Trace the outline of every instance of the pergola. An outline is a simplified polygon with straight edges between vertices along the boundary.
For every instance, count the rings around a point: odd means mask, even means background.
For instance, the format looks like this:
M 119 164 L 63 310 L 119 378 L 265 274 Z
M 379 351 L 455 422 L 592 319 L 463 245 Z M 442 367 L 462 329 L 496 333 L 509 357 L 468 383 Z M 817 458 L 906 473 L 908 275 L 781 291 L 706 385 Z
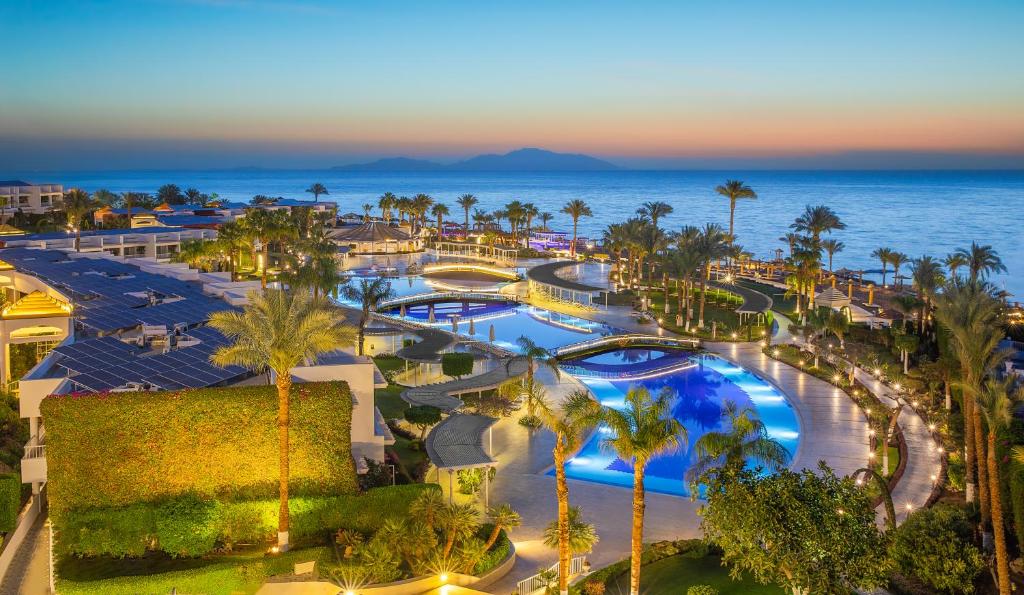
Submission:
M 453 493 L 453 478 L 455 471 L 484 468 L 484 488 L 485 506 L 489 506 L 489 470 L 497 462 L 491 457 L 492 447 L 492 427 L 498 420 L 488 416 L 470 414 L 453 413 L 432 429 L 425 440 L 425 448 L 430 459 L 438 469 L 438 475 L 443 470 L 448 472 L 449 484 L 449 502 Z M 485 451 L 483 446 L 484 432 L 487 433 L 488 446 Z
M 516 249 L 506 249 L 484 244 L 475 244 L 451 242 L 438 242 L 435 249 L 438 257 L 452 257 L 456 258 L 487 261 L 506 266 L 515 266 L 517 261 L 518 253 Z

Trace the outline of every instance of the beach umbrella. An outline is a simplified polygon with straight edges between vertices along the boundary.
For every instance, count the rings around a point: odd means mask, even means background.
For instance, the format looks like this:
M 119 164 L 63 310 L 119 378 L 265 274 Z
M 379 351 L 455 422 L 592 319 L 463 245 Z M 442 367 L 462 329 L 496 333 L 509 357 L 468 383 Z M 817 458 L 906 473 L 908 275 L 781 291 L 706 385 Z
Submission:
M 404 303 L 400 305 L 400 317 L 405 319 L 406 315 L 406 307 Z
M 433 304 L 429 304 L 431 305 L 428 305 L 428 323 L 432 324 L 436 322 L 435 315 L 434 307 Z
M 490 325 L 489 334 L 489 338 L 490 342 L 494 342 L 496 338 L 495 329 L 493 324 Z
M 475 335 L 475 328 L 474 319 L 470 317 L 469 327 L 469 331 L 468 331 L 470 335 Z
M 452 332 L 454 333 L 458 333 L 458 317 L 456 316 L 452 316 L 451 318 L 452 328 Z

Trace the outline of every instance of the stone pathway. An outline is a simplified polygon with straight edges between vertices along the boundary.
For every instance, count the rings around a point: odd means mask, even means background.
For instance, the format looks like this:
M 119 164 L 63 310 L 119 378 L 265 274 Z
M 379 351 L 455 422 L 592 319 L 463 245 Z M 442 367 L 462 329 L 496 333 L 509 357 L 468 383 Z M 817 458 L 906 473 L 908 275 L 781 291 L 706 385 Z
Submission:
M 15 556 L 10 567 L 0 586 L 0 595 L 42 595 L 50 593 L 49 588 L 49 532 L 45 526 L 47 515 L 44 513 L 39 515 Z

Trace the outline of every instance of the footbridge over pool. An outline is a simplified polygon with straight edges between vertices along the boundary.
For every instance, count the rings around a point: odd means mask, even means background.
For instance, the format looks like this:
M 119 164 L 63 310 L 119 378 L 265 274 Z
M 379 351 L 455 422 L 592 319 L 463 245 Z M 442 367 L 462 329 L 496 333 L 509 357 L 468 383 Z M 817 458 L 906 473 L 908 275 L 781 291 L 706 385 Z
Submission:
M 662 337 L 639 334 L 615 335 L 568 345 L 555 351 L 555 355 L 563 370 L 577 377 L 600 378 L 613 381 L 618 380 L 638 380 L 657 377 L 694 368 L 699 364 L 689 355 L 701 348 L 699 340 L 686 338 Z M 637 358 L 634 362 L 624 358 L 622 362 L 587 362 L 585 357 L 622 349 L 642 349 L 649 348 L 666 352 L 656 357 Z
M 494 302 L 501 303 L 510 302 L 519 303 L 519 298 L 515 295 L 509 295 L 490 293 L 460 292 L 426 292 L 422 293 L 398 297 L 380 302 L 377 307 L 378 311 L 388 310 L 404 306 L 425 305 L 446 302 Z
M 693 351 L 699 350 L 701 346 L 700 339 L 649 335 L 637 333 L 631 334 L 611 335 L 575 343 L 556 349 L 553 354 L 559 359 L 564 359 L 590 353 L 614 349 L 652 347 L 657 347 Z

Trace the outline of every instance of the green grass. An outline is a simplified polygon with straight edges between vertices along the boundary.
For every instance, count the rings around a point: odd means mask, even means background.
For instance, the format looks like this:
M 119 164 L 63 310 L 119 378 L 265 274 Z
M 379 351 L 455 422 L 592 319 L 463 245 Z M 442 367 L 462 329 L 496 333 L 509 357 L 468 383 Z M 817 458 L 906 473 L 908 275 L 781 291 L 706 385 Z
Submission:
M 796 300 L 795 296 L 784 297 L 786 290 L 782 288 L 777 287 L 744 279 L 736 280 L 737 285 L 760 292 L 772 298 L 773 302 L 773 309 L 788 314 L 795 312 L 796 308 Z
M 397 455 L 400 466 L 398 472 L 405 476 L 408 482 L 414 482 L 413 473 L 416 468 L 428 458 L 425 452 L 422 448 L 415 450 L 411 447 L 412 443 L 409 439 L 396 435 L 395 438 L 395 444 L 389 447 L 387 447 Z
M 319 560 L 326 548 L 316 547 L 270 557 L 261 551 L 204 559 L 177 559 L 155 554 L 133 559 L 93 558 L 65 558 L 59 561 L 57 588 L 62 595 L 101 593 L 109 595 L 164 595 L 174 589 L 181 593 L 201 593 L 211 595 L 241 593 L 255 593 L 268 577 L 293 573 L 295 563 Z
M 704 311 L 705 328 L 701 329 L 696 328 L 699 314 L 699 291 L 695 291 L 692 303 L 693 317 L 689 333 L 675 325 L 676 308 L 678 303 L 677 294 L 673 291 L 670 296 L 670 313 L 664 314 L 664 292 L 650 292 L 651 305 L 649 310 L 654 317 L 663 319 L 662 326 L 667 330 L 684 335 L 695 336 L 705 339 L 711 339 L 712 324 L 717 322 L 717 333 L 716 340 L 727 341 L 731 339 L 731 332 L 737 332 L 737 341 L 746 341 L 747 335 L 746 328 L 741 326 L 739 316 L 734 310 L 743 302 L 739 297 L 728 292 L 709 289 Z M 760 339 L 766 327 L 762 326 L 754 326 L 750 334 L 753 340 Z M 716 294 L 720 299 L 716 300 Z
M 402 358 L 394 356 L 376 356 L 373 359 L 381 373 L 386 375 L 390 372 L 405 371 L 406 363 Z
M 889 468 L 890 474 L 885 479 L 889 479 L 895 472 L 900 462 L 899 448 L 896 446 L 888 446 Z M 882 445 L 879 440 L 875 450 L 876 455 L 874 461 L 876 469 L 881 475 L 883 471 L 882 464 Z
M 730 578 L 728 569 L 722 566 L 720 556 L 710 555 L 700 558 L 695 558 L 684 555 L 676 555 L 643 566 L 641 576 L 641 592 L 647 595 L 668 595 L 685 594 L 688 587 L 696 585 L 709 585 L 717 589 L 721 595 L 780 595 L 786 592 L 779 587 L 761 585 L 752 580 L 747 579 L 735 581 Z M 610 595 L 629 592 L 629 575 L 628 571 L 616 579 L 608 588 L 606 592 Z
M 380 411 L 385 420 L 392 419 L 402 419 L 404 416 L 404 411 L 408 408 L 408 404 L 400 398 L 400 393 L 406 388 L 395 384 L 389 384 L 388 388 L 376 389 L 374 397 L 376 406 Z

